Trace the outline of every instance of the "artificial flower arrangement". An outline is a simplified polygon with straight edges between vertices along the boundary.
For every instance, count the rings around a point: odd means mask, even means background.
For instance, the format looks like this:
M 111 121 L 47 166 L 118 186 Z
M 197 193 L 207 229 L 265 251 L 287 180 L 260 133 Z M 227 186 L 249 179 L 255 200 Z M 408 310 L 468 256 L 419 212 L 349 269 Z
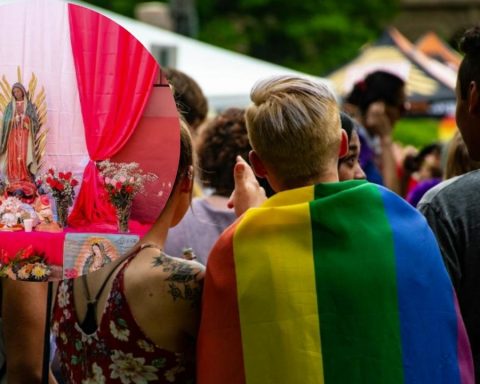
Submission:
M 56 173 L 54 169 L 50 168 L 46 174 L 38 181 L 40 185 L 44 184 L 55 200 L 57 209 L 58 222 L 62 227 L 66 227 L 68 212 L 68 208 L 73 205 L 75 195 L 75 191 L 74 187 L 78 185 L 78 180 L 72 177 L 72 172 L 60 172 Z
M 44 254 L 36 253 L 31 245 L 19 251 L 11 260 L 5 250 L 0 250 L 0 277 L 5 277 L 18 280 L 29 281 L 47 281 L 51 273 L 51 267 L 46 263 Z
M 155 181 L 158 177 L 151 173 L 146 173 L 140 168 L 139 164 L 134 162 L 128 163 L 114 163 L 109 160 L 105 160 L 97 164 L 99 171 L 104 183 L 108 196 L 109 200 L 116 210 L 118 223 L 120 232 L 128 232 L 128 220 L 133 199 L 139 193 L 144 192 L 145 183 Z
M 37 220 L 37 216 L 34 209 L 28 204 L 24 203 L 16 197 L 11 196 L 3 200 L 0 201 L 0 223 L 3 229 L 9 230 L 20 229 L 22 228 L 21 225 L 24 219 L 31 218 L 29 219 Z

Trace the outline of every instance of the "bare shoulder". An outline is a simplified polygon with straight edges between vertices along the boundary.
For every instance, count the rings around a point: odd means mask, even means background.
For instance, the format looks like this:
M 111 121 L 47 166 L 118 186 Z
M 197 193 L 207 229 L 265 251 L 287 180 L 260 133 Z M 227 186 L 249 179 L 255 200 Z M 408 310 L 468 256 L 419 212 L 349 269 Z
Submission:
M 127 273 L 133 278 L 128 280 L 131 282 L 135 281 L 135 287 L 151 294 L 152 299 L 155 297 L 161 300 L 166 305 L 169 301 L 176 304 L 187 303 L 190 305 L 197 305 L 200 300 L 205 272 L 205 267 L 196 261 L 175 258 L 153 249 L 146 249 L 138 254 L 138 258 L 132 262 L 132 266 L 128 269 Z
M 169 256 L 162 252 L 163 253 L 158 254 L 152 258 L 152 267 L 168 281 L 184 282 L 193 281 L 201 282 L 203 280 L 205 272 L 205 267 L 201 264 L 193 260 L 186 260 Z

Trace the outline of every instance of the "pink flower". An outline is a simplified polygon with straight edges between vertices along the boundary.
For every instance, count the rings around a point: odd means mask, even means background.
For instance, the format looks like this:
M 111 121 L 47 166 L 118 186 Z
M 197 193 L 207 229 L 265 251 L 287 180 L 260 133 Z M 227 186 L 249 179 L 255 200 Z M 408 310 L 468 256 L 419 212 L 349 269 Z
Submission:
M 50 204 L 49 199 L 47 195 L 41 195 L 40 198 L 40 202 L 44 205 L 48 205 Z
M 126 178 L 124 176 L 120 176 L 119 179 L 119 180 L 121 183 L 125 183 L 126 182 Z
M 75 268 L 65 269 L 65 278 L 69 279 L 78 277 L 78 273 L 76 269 Z
M 134 183 L 135 180 L 134 177 L 132 177 L 129 179 L 129 183 Z
M 109 184 L 111 180 L 109 177 L 106 177 L 105 180 L 105 184 Z

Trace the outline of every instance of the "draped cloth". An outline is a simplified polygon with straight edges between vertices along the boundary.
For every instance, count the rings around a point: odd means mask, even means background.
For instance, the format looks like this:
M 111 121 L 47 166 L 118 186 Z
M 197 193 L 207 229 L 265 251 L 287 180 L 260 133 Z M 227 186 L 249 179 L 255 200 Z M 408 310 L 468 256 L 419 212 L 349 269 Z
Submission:
M 132 135 L 142 114 L 150 94 L 159 69 L 155 60 L 140 42 L 122 27 L 104 16 L 83 7 L 68 3 L 71 42 L 88 152 L 90 159 L 84 171 L 82 185 L 74 207 L 69 218 L 69 225 L 76 226 L 99 223 L 115 223 L 115 213 L 105 193 L 95 162 L 110 158 L 122 148 Z
M 258 208 L 250 209 L 220 237 L 209 256 L 205 281 L 197 353 L 198 384 L 304 383 L 308 384 L 367 383 L 474 383 L 471 352 L 453 288 L 443 263 L 437 243 L 424 218 L 405 201 L 381 186 L 357 180 L 339 183 L 323 184 L 278 193 Z

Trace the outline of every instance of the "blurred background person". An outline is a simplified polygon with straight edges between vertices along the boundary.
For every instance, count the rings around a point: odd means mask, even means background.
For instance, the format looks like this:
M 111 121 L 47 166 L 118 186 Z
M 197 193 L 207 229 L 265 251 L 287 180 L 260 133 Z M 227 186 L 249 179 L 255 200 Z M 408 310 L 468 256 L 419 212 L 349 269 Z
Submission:
M 348 138 L 348 153 L 338 161 L 338 172 L 340 181 L 356 179 L 365 179 L 366 175 L 360 165 L 359 161 L 361 145 L 357 130 L 353 119 L 345 113 L 341 111 L 341 123 L 342 129 L 346 131 Z
M 427 191 L 442 181 L 443 172 L 441 164 L 443 145 L 439 143 L 434 143 L 424 147 L 414 156 L 407 156 L 404 162 L 404 171 L 411 174 L 409 186 L 405 199 L 415 207 Z
M 205 191 L 205 196 L 193 199 L 192 204 L 184 218 L 177 226 L 171 229 L 165 245 L 165 252 L 174 256 L 180 256 L 185 249 L 191 249 L 201 264 L 206 264 L 209 252 L 221 233 L 236 219 L 235 213 L 227 207 L 227 202 L 234 188 L 233 170 L 237 155 L 247 159 L 251 149 L 246 129 L 243 109 L 230 108 L 213 119 L 200 133 L 198 143 L 198 159 L 199 179 Z
M 444 177 L 446 180 L 469 172 L 480 168 L 480 161 L 475 161 L 471 159 L 464 141 L 459 131 L 457 131 L 452 139 L 449 144 L 448 149 L 446 162 L 445 169 L 445 173 Z
M 172 88 L 174 98 L 179 112 L 188 124 L 194 141 L 195 142 L 199 127 L 206 119 L 208 112 L 208 102 L 201 88 L 195 80 L 185 73 L 177 69 L 166 67 L 168 68 L 162 68 L 168 81 Z
M 395 75 L 384 71 L 376 71 L 371 73 L 363 80 L 356 83 L 347 100 L 352 107 L 358 107 L 359 121 L 362 125 L 359 129 L 359 133 L 361 145 L 360 162 L 362 168 L 365 172 L 367 179 L 372 182 L 383 185 L 400 195 L 402 191 L 395 155 L 392 135 L 396 123 L 409 107 L 406 98 L 404 81 Z

